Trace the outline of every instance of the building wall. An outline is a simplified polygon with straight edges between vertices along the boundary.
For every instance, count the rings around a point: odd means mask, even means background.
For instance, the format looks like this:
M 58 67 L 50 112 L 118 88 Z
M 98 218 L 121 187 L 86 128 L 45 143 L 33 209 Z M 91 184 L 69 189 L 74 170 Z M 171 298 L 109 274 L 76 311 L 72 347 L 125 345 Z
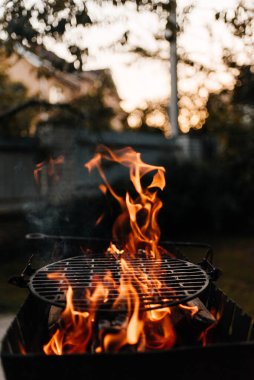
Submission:
M 17 81 L 23 83 L 27 87 L 29 96 L 37 96 L 42 99 L 52 102 L 67 102 L 80 95 L 86 88 L 85 84 L 81 87 L 77 80 L 73 78 L 73 84 L 71 78 L 63 74 L 58 73 L 57 75 L 42 76 L 38 76 L 38 72 L 39 68 L 33 65 L 28 61 L 24 58 L 21 58 L 14 54 L 8 61 L 8 74 L 13 81 Z M 60 90 L 58 99 L 57 97 L 57 90 Z

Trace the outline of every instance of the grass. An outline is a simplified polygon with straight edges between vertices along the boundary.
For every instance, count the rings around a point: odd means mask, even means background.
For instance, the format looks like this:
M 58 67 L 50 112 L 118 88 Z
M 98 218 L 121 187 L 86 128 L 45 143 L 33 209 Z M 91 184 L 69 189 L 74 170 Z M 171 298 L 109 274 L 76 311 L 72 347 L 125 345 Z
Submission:
M 254 238 L 250 237 L 227 237 L 214 237 L 196 238 L 195 241 L 199 241 L 207 243 L 213 248 L 214 254 L 214 265 L 222 271 L 221 277 L 216 281 L 216 285 L 230 298 L 238 304 L 243 310 L 254 318 Z M 199 262 L 202 258 L 201 251 L 186 251 L 186 256 L 194 262 Z
M 218 282 L 218 286 L 246 312 L 254 318 L 254 238 L 226 238 L 214 242 L 215 256 L 215 264 L 222 269 L 223 274 Z
M 254 238 L 224 237 L 218 238 L 206 238 L 206 240 L 214 249 L 214 264 L 221 269 L 223 273 L 217 284 L 228 296 L 238 303 L 243 310 L 254 317 Z M 6 260 L 1 264 L 0 271 L 0 312 L 5 313 L 16 312 L 22 304 L 27 296 L 28 292 L 26 289 L 21 289 L 9 284 L 8 279 L 13 275 L 20 274 L 27 262 L 27 257 L 21 256 Z M 194 256 L 189 259 L 195 259 Z M 200 259 L 200 256 L 195 258 Z

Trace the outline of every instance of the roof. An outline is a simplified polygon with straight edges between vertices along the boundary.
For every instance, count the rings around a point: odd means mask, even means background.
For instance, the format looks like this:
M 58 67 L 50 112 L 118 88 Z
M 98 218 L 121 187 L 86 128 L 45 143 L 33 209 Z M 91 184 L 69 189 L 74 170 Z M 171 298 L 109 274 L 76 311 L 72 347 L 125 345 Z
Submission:
M 65 71 L 55 68 L 55 65 L 52 64 L 52 62 L 56 63 L 56 66 L 63 67 L 68 65 L 68 62 L 58 56 L 53 52 L 46 49 L 42 47 L 38 47 L 38 54 L 37 54 L 27 49 L 25 49 L 22 45 L 18 44 L 15 47 L 16 53 L 20 56 L 24 58 L 33 66 L 37 69 L 43 68 L 45 69 L 60 82 L 67 86 L 71 87 L 79 91 L 80 85 L 80 79 L 92 82 L 103 74 L 108 74 L 111 78 L 110 69 L 91 70 L 80 72 L 71 72 Z

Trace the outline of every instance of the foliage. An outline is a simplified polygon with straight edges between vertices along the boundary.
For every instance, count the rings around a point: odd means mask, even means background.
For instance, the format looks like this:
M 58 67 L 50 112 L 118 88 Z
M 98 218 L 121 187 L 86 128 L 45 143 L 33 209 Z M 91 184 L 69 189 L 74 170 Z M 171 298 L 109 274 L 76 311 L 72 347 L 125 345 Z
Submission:
M 129 114 L 128 119 L 129 129 L 135 132 L 143 132 L 164 134 L 165 136 L 169 136 L 169 125 L 167 105 L 166 102 L 157 103 L 153 102 L 146 103 L 144 108 L 136 108 Z
M 254 106 L 253 102 L 254 90 L 254 74 L 251 66 L 238 67 L 239 72 L 234 89 L 232 90 L 224 90 L 220 93 L 210 95 L 208 105 L 209 116 L 207 120 L 207 131 L 216 134 L 220 140 L 220 144 L 223 150 L 223 157 L 228 157 L 230 161 L 235 156 L 241 153 L 241 157 L 246 147 L 239 143 L 242 139 L 246 139 L 247 146 L 251 142 L 254 129 L 254 122 L 253 118 L 254 114 Z
M 1 20 L 1 29 L 6 35 L 6 44 L 10 54 L 18 43 L 31 50 L 35 51 L 38 45 L 43 45 L 46 36 L 57 42 L 66 42 L 69 52 L 76 64 L 75 67 L 81 70 L 85 57 L 89 52 L 76 41 L 66 38 L 70 30 L 83 28 L 99 22 L 96 20 L 91 20 L 88 10 L 91 1 L 84 0 L 80 1 L 70 0 L 65 1 L 59 0 L 45 1 L 47 2 L 37 1 L 31 1 L 29 6 L 25 0 L 4 0 L 2 5 L 4 10 Z M 107 6 L 119 7 L 128 3 L 133 3 L 137 10 L 151 11 L 156 12 L 159 16 L 165 20 L 170 9 L 168 2 L 152 0 L 153 1 L 125 1 L 127 0 L 117 1 L 107 1 Z M 120 43 L 123 44 L 127 43 L 129 30 L 123 32 Z M 104 6 L 105 2 L 97 0 L 92 3 L 100 6 Z
M 126 115 L 121 109 L 119 105 L 119 101 L 114 83 L 109 72 L 105 70 L 100 72 L 87 93 L 79 97 L 72 100 L 69 104 L 70 108 L 62 109 L 56 109 L 48 113 L 48 117 L 46 124 L 51 123 L 55 125 L 62 125 L 81 128 L 85 128 L 92 131 L 97 132 L 114 128 L 115 119 L 119 120 L 120 123 L 125 125 Z
M 241 224 L 249 229 L 254 227 L 254 207 L 253 203 L 254 183 L 254 108 L 253 104 L 254 88 L 254 75 L 250 66 L 244 66 L 239 69 L 239 73 L 236 86 L 232 91 L 224 91 L 219 94 L 210 96 L 208 104 L 209 117 L 206 128 L 208 132 L 216 135 L 220 146 L 219 165 L 225 176 L 221 178 L 221 183 L 227 187 L 221 190 L 224 197 L 227 193 L 231 198 L 231 203 L 235 213 L 235 220 L 241 220 Z
M 224 22 L 230 29 L 232 33 L 236 38 L 238 40 L 236 46 L 240 44 L 244 45 L 244 54 L 249 62 L 253 62 L 253 41 L 254 19 L 254 9 L 253 2 L 248 0 L 239 0 L 236 5 L 232 10 L 232 8 L 219 12 L 215 15 L 216 19 Z M 225 56 L 226 62 L 230 61 L 230 63 L 238 61 L 238 55 L 233 46 L 233 50 L 225 50 Z
M 208 103 L 209 116 L 203 131 L 196 131 L 195 135 L 201 139 L 208 139 L 215 136 L 217 143 L 217 153 L 202 161 L 175 163 L 168 165 L 166 170 L 168 186 L 162 195 L 164 204 L 168 206 L 163 208 L 160 215 L 164 238 L 183 234 L 192 238 L 196 234 L 200 236 L 200 233 L 209 234 L 248 234 L 253 233 L 254 223 L 254 205 L 253 201 L 254 187 L 254 107 L 253 103 L 254 91 L 254 74 L 251 66 L 238 67 L 239 72 L 234 90 L 224 90 L 218 94 L 211 94 Z
M 128 22 L 121 23 L 121 32 L 112 34 L 109 42 L 102 41 L 102 49 L 110 49 L 114 51 L 131 53 L 132 60 L 138 57 L 161 60 L 168 62 L 169 56 L 168 44 L 174 37 L 175 33 L 182 34 L 190 22 L 195 5 L 193 0 L 177 15 L 178 22 L 176 26 L 171 17 L 172 9 L 175 5 L 175 1 L 163 0 L 110 0 L 106 2 L 101 0 L 69 0 L 63 1 L 55 0 L 43 2 L 44 1 L 3 0 L 3 12 L 0 22 L 0 30 L 5 37 L 5 45 L 10 54 L 19 44 L 38 54 L 38 47 L 45 47 L 46 41 L 51 43 L 54 49 L 54 43 L 63 43 L 67 48 L 72 61 L 68 66 L 64 60 L 51 60 L 53 65 L 59 69 L 66 70 L 83 70 L 87 59 L 91 54 L 86 43 L 86 36 L 91 28 L 119 23 L 118 15 L 108 11 L 104 18 L 105 5 L 109 10 L 121 9 L 125 7 L 133 12 L 149 12 L 158 16 L 160 28 L 156 32 L 148 31 L 153 39 L 155 48 L 151 49 L 143 45 L 141 39 L 135 37 Z M 218 80 L 215 75 L 216 69 L 198 62 L 181 46 L 181 38 L 178 47 L 180 69 L 188 67 L 190 79 L 196 76 L 196 88 L 188 91 L 179 85 L 179 122 L 183 131 L 188 132 L 190 128 L 198 129 L 202 127 L 207 117 L 206 103 L 208 96 L 208 91 L 206 87 L 206 79 L 211 81 Z M 234 7 L 214 14 L 215 20 L 225 22 L 228 27 L 236 38 L 240 39 L 246 54 L 253 58 L 252 40 L 254 24 L 253 5 L 247 0 L 239 0 Z M 232 51 L 224 50 L 224 62 L 226 66 L 231 67 L 232 58 L 236 53 L 233 47 Z M 236 72 L 229 69 L 233 79 Z M 197 73 L 201 74 L 198 79 Z M 40 52 L 46 49 L 39 49 Z M 75 32 L 75 38 L 72 37 Z
M 59 41 L 63 40 L 65 32 L 71 27 L 90 24 L 91 21 L 87 13 L 86 5 L 84 1 L 78 3 L 72 0 L 63 1 L 59 0 L 48 1 L 44 2 L 40 1 L 34 1 L 30 2 L 30 6 L 27 6 L 27 2 L 23 0 L 15 0 L 13 1 L 5 0 L 2 5 L 4 9 L 3 16 L 1 22 L 1 29 L 7 34 L 7 47 L 10 53 L 14 50 L 16 44 L 18 43 L 35 52 L 36 47 L 43 44 L 43 39 L 47 36 Z M 78 63 L 82 62 L 81 55 L 84 50 L 70 43 L 68 47 L 70 52 L 75 58 Z

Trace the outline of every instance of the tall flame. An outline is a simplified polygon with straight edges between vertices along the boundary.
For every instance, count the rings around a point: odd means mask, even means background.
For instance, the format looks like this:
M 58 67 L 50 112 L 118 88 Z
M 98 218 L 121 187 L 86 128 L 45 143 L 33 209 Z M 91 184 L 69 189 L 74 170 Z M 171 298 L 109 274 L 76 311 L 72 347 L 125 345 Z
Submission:
M 103 352 L 119 352 L 127 347 L 139 351 L 163 349 L 168 349 L 175 345 L 177 339 L 172 320 L 173 309 L 164 306 L 157 310 L 145 310 L 141 307 L 143 295 L 149 301 L 154 291 L 160 296 L 163 285 L 156 275 L 156 267 L 154 263 L 160 264 L 160 254 L 162 249 L 159 247 L 160 231 L 157 219 L 162 203 L 157 196 L 158 190 L 163 190 L 165 186 L 165 169 L 160 166 L 148 165 L 141 160 L 140 154 L 129 147 L 120 150 L 112 151 L 105 146 L 99 146 L 96 155 L 85 166 L 90 172 L 96 168 L 104 182 L 98 186 L 104 194 L 108 191 L 119 203 L 121 211 L 113 226 L 113 239 L 122 241 L 122 237 L 125 236 L 123 247 L 119 248 L 115 243 L 111 242 L 106 254 L 113 255 L 120 263 L 120 282 L 116 281 L 110 269 L 104 274 L 95 274 L 91 280 L 91 286 L 85 290 L 85 298 L 89 306 L 87 311 L 80 311 L 75 309 L 74 304 L 75 297 L 72 289 L 69 285 L 66 294 L 66 306 L 49 341 L 43 348 L 45 354 L 61 355 L 66 353 Z M 130 178 L 136 194 L 135 198 L 128 191 L 124 197 L 116 193 L 109 182 L 103 169 L 104 160 L 129 168 Z M 147 272 L 137 265 L 133 266 L 131 259 L 136 257 L 140 249 L 146 253 L 148 257 L 157 259 L 151 261 Z M 196 306 L 180 305 L 181 309 L 189 313 L 193 317 L 198 311 Z M 153 174 L 149 185 L 144 186 L 144 178 L 149 173 Z M 58 273 L 49 274 L 51 279 L 57 279 Z M 102 311 L 105 305 L 110 308 L 108 314 Z M 126 225 L 130 226 L 126 233 L 125 229 Z M 114 295 L 112 302 L 112 291 Z
M 114 224 L 113 229 L 113 239 L 122 241 L 122 237 L 127 234 L 123 231 L 123 227 L 128 222 L 131 231 L 125 237 L 125 244 L 124 249 L 133 255 L 137 253 L 138 249 L 144 249 L 147 254 L 158 257 L 159 253 L 158 245 L 160 237 L 160 229 L 157 221 L 158 213 L 162 206 L 162 202 L 157 196 L 158 189 L 163 190 L 165 186 L 165 171 L 164 167 L 145 164 L 141 159 L 140 154 L 134 151 L 130 146 L 113 152 L 107 147 L 102 145 L 98 147 L 95 157 L 90 160 L 85 166 L 90 172 L 96 167 L 104 183 L 100 188 L 105 194 L 105 187 L 118 202 L 121 208 L 121 212 Z M 127 191 L 125 198 L 116 193 L 108 181 L 103 168 L 103 160 L 117 163 L 129 168 L 130 178 L 137 195 L 134 199 Z M 155 172 L 149 185 L 144 187 L 142 183 L 143 177 L 151 172 Z

